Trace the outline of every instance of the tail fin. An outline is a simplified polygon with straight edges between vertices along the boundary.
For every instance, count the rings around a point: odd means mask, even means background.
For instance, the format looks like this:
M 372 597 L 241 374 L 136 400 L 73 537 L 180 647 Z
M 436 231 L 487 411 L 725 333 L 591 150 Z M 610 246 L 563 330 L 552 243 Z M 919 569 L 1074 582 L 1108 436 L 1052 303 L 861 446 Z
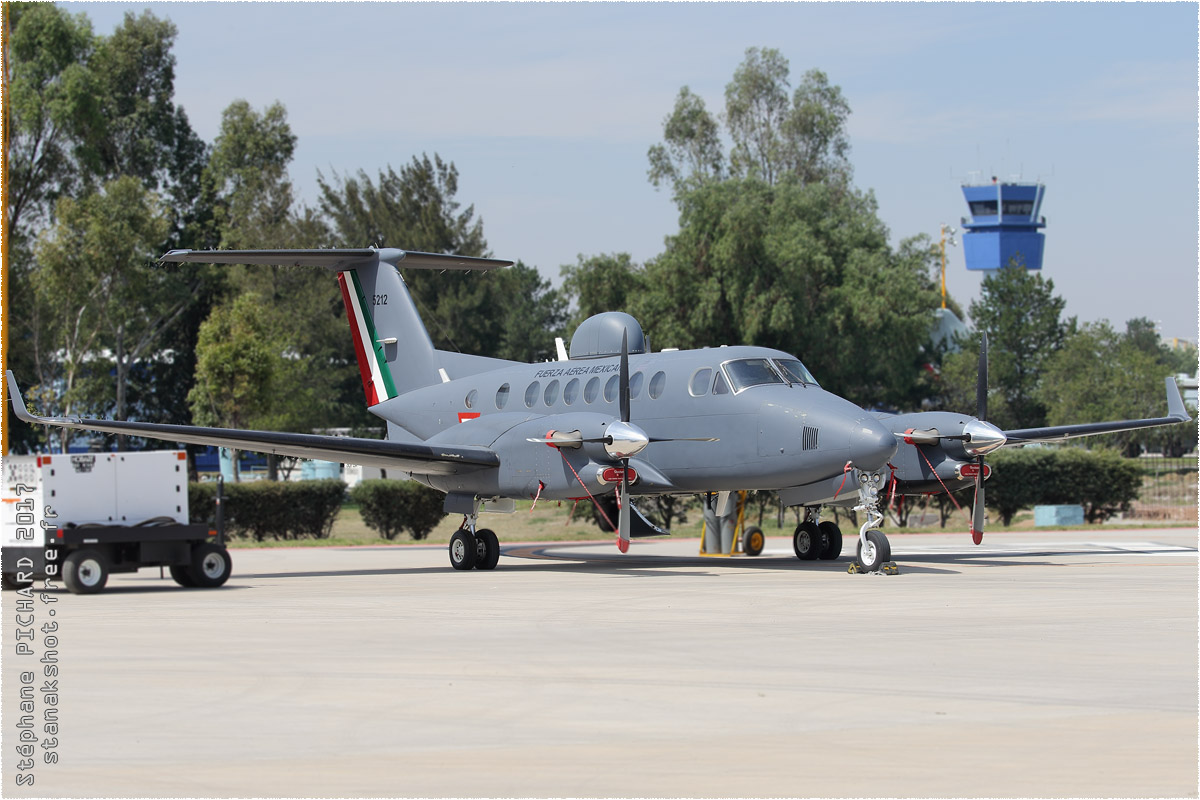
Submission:
M 442 382 L 439 359 L 397 266 L 432 269 L 485 270 L 512 265 L 510 261 L 371 248 L 367 249 L 207 251 L 170 251 L 159 261 L 237 264 L 256 264 L 318 266 L 336 271 L 350 326 L 367 402 L 371 406 L 409 391 Z

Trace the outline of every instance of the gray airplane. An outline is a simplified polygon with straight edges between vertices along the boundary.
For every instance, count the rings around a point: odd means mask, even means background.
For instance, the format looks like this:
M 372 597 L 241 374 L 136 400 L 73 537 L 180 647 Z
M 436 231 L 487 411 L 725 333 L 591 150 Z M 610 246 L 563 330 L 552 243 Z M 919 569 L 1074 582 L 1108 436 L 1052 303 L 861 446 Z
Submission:
M 985 455 L 1003 447 L 1175 423 L 1190 420 L 1173 380 L 1167 379 L 1168 417 L 1003 432 L 986 421 L 986 341 L 981 358 L 976 417 L 939 411 L 892 416 L 873 414 L 823 389 L 796 356 L 769 348 L 742 346 L 650 352 L 638 321 L 625 313 L 607 312 L 584 320 L 557 361 L 529 364 L 435 350 L 398 269 L 488 270 L 512 265 L 509 261 L 371 248 L 361 249 L 253 251 L 170 251 L 160 261 L 324 267 L 335 273 L 345 304 L 369 410 L 387 424 L 385 440 L 32 415 L 26 409 L 11 371 L 6 378 L 16 414 L 25 422 L 389 468 L 446 493 L 445 512 L 465 517 L 449 544 L 450 565 L 459 570 L 495 568 L 501 550 L 495 533 L 477 526 L 479 513 L 513 511 L 515 498 L 546 500 L 616 498 L 619 510 L 612 524 L 620 551 L 626 553 L 631 537 L 665 535 L 633 508 L 632 496 L 702 494 L 714 499 L 718 516 L 727 513 L 733 491 L 776 489 L 785 505 L 804 507 L 804 520 L 792 537 L 796 555 L 803 560 L 838 558 L 843 535 L 833 522 L 819 520 L 824 506 L 851 507 L 866 514 L 857 536 L 856 562 L 863 571 L 877 571 L 892 559 L 888 540 L 879 529 L 884 492 L 917 495 L 975 487 L 972 533 L 977 544 L 983 532 Z

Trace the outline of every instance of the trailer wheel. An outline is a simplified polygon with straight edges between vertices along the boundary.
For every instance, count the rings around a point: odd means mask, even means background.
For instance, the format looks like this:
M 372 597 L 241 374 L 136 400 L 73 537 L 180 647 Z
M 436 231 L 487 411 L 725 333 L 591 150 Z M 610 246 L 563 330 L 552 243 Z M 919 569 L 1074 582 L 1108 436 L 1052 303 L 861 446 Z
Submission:
M 188 569 L 188 574 L 196 587 L 205 588 L 214 588 L 220 586 L 226 582 L 230 575 L 232 566 L 230 556 L 226 548 L 205 542 L 193 548 L 191 565 Z
M 92 549 L 84 549 L 73 552 L 66 557 L 63 566 L 63 580 L 68 590 L 76 594 L 99 593 L 105 586 L 109 571 L 108 560 L 102 552 Z
M 189 572 L 190 567 L 178 565 L 169 566 L 169 571 L 172 578 L 178 585 L 187 588 L 194 588 L 196 585 Z
M 746 528 L 743 534 L 743 552 L 748 556 L 756 556 L 762 553 L 765 543 L 765 537 L 760 528 L 756 526 L 751 526 Z

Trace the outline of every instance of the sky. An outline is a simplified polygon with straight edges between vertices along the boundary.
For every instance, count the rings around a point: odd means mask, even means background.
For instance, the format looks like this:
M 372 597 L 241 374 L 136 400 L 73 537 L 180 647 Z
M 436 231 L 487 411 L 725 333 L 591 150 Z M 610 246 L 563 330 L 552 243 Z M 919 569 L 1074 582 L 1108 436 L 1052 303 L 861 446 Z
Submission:
M 218 133 L 222 109 L 238 98 L 259 109 L 281 101 L 299 143 L 289 171 L 301 200 L 315 207 L 317 169 L 327 176 L 398 167 L 424 152 L 453 162 L 459 170 L 458 200 L 475 208 L 493 256 L 526 262 L 557 285 L 561 266 L 583 256 L 627 251 L 639 264 L 660 254 L 678 222 L 669 191 L 655 189 L 647 180 L 647 149 L 661 140 L 662 124 L 682 86 L 690 86 L 716 115 L 724 108 L 724 89 L 749 47 L 775 47 L 789 61 L 794 85 L 809 68 L 822 69 L 850 103 L 850 155 L 857 187 L 873 192 L 893 243 L 922 232 L 936 238 L 942 222 L 960 228 L 967 209 L 959 187 L 996 178 L 1045 183 L 1045 275 L 1067 301 L 1066 312 L 1084 322 L 1148 317 L 1165 337 L 1196 341 L 1198 297 L 1198 4 L 1104 3 L 596 3 L 61 3 L 89 16 L 97 33 L 111 33 L 126 12 L 149 9 L 177 24 L 175 96 L 199 135 L 210 143 Z M 966 270 L 961 246 L 947 248 L 947 289 L 966 308 L 978 296 L 982 273 Z

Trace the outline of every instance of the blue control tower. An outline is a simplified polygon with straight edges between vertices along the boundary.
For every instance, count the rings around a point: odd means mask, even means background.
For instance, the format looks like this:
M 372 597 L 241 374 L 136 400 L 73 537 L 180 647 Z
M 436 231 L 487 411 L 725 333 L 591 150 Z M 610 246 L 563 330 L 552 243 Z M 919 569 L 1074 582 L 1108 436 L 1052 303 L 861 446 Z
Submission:
M 1045 227 L 1045 217 L 1038 217 L 1044 194 L 1044 185 L 1035 183 L 998 183 L 994 177 L 990 184 L 961 187 L 970 209 L 971 218 L 962 217 L 964 254 L 968 270 L 994 270 L 1007 266 L 1013 261 L 1027 269 L 1041 269 L 1045 237 L 1039 230 Z

